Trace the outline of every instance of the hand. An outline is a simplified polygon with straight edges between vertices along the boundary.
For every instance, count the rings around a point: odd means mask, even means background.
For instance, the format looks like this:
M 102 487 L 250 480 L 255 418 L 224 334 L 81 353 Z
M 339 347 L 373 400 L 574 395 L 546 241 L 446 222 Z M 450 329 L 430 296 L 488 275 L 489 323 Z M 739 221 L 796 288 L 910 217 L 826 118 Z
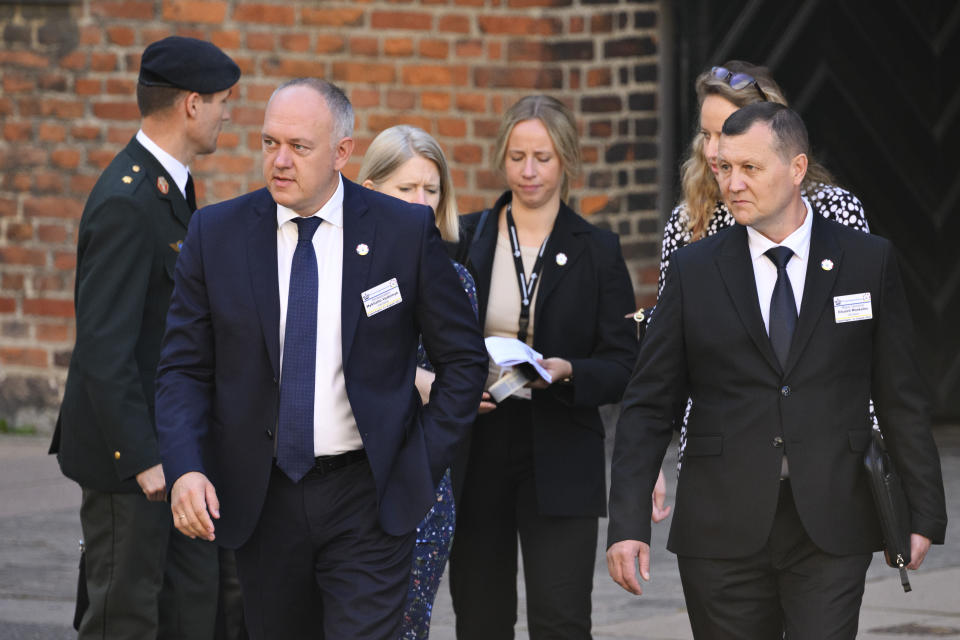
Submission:
M 651 516 L 652 522 L 657 523 L 668 517 L 671 511 L 671 506 L 664 506 L 666 495 L 665 477 L 661 469 L 652 494 L 652 514 Z
M 525 386 L 535 389 L 545 389 L 554 382 L 570 377 L 573 373 L 572 365 L 569 361 L 562 358 L 554 357 L 552 358 L 538 359 L 538 363 L 546 369 L 551 378 L 550 384 L 540 377 L 530 382 Z
M 644 581 L 649 581 L 650 577 L 649 567 L 650 561 L 650 549 L 648 544 L 634 540 L 623 540 L 612 545 L 606 552 L 609 573 L 612 579 L 624 589 L 636 595 L 642 595 L 642 588 L 636 576 L 637 572 L 637 565 L 639 562 L 639 572 Z
M 912 533 L 910 541 L 911 543 L 911 561 L 907 566 L 908 569 L 914 570 L 920 567 L 931 545 L 931 540 L 920 534 Z
M 415 377 L 415 385 L 421 399 L 423 405 L 428 404 L 431 390 L 436 374 L 421 367 L 417 367 Z
M 149 501 L 163 501 L 166 496 L 166 490 L 165 477 L 160 463 L 141 472 L 136 475 L 136 481 Z
M 187 472 L 175 481 L 171 491 L 171 508 L 176 528 L 182 533 L 192 539 L 198 537 L 211 541 L 215 539 L 213 522 L 210 518 L 220 519 L 219 504 L 215 489 L 205 475 L 199 472 Z
M 478 411 L 479 414 L 485 414 L 490 412 L 497 408 L 497 404 L 493 402 L 492 398 L 488 392 L 483 392 Z

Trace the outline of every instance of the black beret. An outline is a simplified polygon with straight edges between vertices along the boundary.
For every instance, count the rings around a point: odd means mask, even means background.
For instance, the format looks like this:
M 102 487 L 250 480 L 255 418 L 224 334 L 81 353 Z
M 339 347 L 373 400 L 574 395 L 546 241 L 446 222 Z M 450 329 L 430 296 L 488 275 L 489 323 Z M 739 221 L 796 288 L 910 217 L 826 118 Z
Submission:
M 232 87 L 239 79 L 241 72 L 237 64 L 214 44 L 204 41 L 187 37 L 171 36 L 151 44 L 143 51 L 138 82 L 143 85 L 173 87 L 203 94 L 212 94 Z

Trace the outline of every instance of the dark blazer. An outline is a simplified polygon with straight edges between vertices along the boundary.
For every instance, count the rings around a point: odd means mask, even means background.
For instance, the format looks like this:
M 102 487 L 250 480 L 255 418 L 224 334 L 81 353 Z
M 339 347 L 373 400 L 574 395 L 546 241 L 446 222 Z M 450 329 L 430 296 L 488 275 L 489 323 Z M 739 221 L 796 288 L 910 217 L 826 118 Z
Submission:
M 878 520 L 861 463 L 871 435 L 868 402 L 872 395 L 888 447 L 902 474 L 912 514 L 912 530 L 942 543 L 947 517 L 938 454 L 930 432 L 927 395 L 913 353 L 913 334 L 905 297 L 890 242 L 814 215 L 808 267 L 798 321 L 786 367 L 780 369 L 762 321 L 745 227 L 737 225 L 675 252 L 624 401 L 617 432 L 611 483 L 609 545 L 625 538 L 650 542 L 650 493 L 670 438 L 673 407 L 693 398 L 684 463 L 679 479 L 668 548 L 679 555 L 707 558 L 737 558 L 759 552 L 767 539 L 776 512 L 782 454 L 787 453 L 796 508 L 811 540 L 825 552 L 838 555 L 865 553 L 881 548 Z M 836 323 L 833 297 L 867 292 L 871 294 L 873 319 Z
M 572 362 L 574 374 L 572 384 L 554 384 L 544 390 L 533 390 L 534 458 L 538 504 L 542 515 L 577 516 L 601 516 L 606 514 L 604 428 L 597 409 L 599 405 L 619 402 L 635 359 L 637 346 L 633 322 L 624 317 L 635 309 L 633 290 L 616 234 L 593 226 L 562 203 L 545 251 L 543 271 L 537 294 L 534 318 L 534 348 L 546 357 L 562 357 Z M 485 322 L 498 229 L 498 214 L 511 198 L 508 191 L 497 202 L 476 238 L 474 233 L 482 213 L 470 214 L 462 218 L 468 267 L 476 281 L 481 325 Z M 567 262 L 560 266 L 555 257 L 560 253 L 566 254 Z
M 75 289 L 76 342 L 71 358 L 63 401 L 51 448 L 58 457 L 63 473 L 84 487 L 107 492 L 140 492 L 134 475 L 161 462 L 154 423 L 154 382 L 180 244 L 185 236 L 191 213 L 177 186 L 157 160 L 134 137 L 102 173 L 86 203 L 79 226 Z
M 377 484 L 380 522 L 386 532 L 396 536 L 413 530 L 435 499 L 434 490 L 476 413 L 488 361 L 474 314 L 447 255 L 429 208 L 401 202 L 344 180 L 344 238 L 341 323 L 345 382 L 348 396 Z M 271 471 L 279 402 L 279 301 L 276 206 L 268 191 L 264 189 L 202 209 L 193 219 L 177 265 L 176 287 L 170 309 L 158 377 L 157 418 L 165 475 L 170 485 L 188 471 L 202 471 L 218 491 L 222 515 L 216 525 L 219 544 L 235 549 L 246 541 L 258 521 Z M 398 280 L 402 303 L 369 317 L 364 312 L 360 293 L 393 278 Z M 419 334 L 437 374 L 428 406 L 422 407 L 413 383 Z M 354 250 L 361 242 L 370 248 L 365 256 Z

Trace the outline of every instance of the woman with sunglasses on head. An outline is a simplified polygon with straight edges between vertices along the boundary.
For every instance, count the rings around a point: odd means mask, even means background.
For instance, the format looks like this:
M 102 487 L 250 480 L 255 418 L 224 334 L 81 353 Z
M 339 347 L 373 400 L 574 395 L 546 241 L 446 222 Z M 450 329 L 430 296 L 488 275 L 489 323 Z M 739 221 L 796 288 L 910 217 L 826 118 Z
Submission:
M 717 159 L 720 133 L 724 122 L 733 112 L 749 104 L 766 101 L 787 105 L 786 98 L 767 68 L 740 61 L 730 61 L 700 74 L 694 83 L 700 108 L 697 128 L 691 143 L 689 156 L 681 168 L 682 198 L 673 210 L 664 230 L 659 277 L 658 294 L 662 292 L 666 271 L 673 253 L 684 246 L 735 224 L 735 220 L 722 199 L 716 176 L 718 172 Z M 815 213 L 865 232 L 869 229 L 861 202 L 855 195 L 836 185 L 828 170 L 811 158 L 801 191 Z M 681 467 L 686 443 L 686 422 L 693 403 L 688 402 L 683 416 L 678 457 L 678 472 Z M 657 521 L 666 515 L 659 513 L 656 500 L 652 519 Z
M 524 98 L 507 110 L 498 133 L 493 159 L 509 188 L 489 210 L 464 216 L 462 245 L 476 282 L 484 335 L 518 339 L 545 356 L 540 362 L 550 375 L 550 383 L 541 378 L 494 404 L 486 392 L 471 434 L 469 457 L 458 498 L 458 522 L 451 558 L 450 578 L 458 640 L 513 638 L 517 612 L 518 537 L 522 553 L 530 638 L 591 638 L 591 598 L 599 519 L 606 511 L 604 428 L 597 407 L 620 400 L 635 359 L 637 343 L 631 321 L 624 318 L 635 298 L 616 234 L 590 225 L 564 202 L 581 163 L 577 127 L 571 112 L 558 100 L 538 94 Z M 500 369 L 492 363 L 488 386 L 498 381 Z
M 438 142 L 421 128 L 405 125 L 398 125 L 382 131 L 373 141 L 365 154 L 357 181 L 365 187 L 414 203 L 423 204 L 432 207 L 442 238 L 449 243 L 457 243 L 459 234 L 459 223 L 451 177 L 446 159 Z M 416 640 L 428 637 L 432 608 L 447 560 L 454 531 L 455 511 L 449 469 L 437 489 L 437 501 L 417 528 L 410 583 L 401 628 L 401 640 Z M 428 403 L 434 374 L 421 342 L 418 349 L 415 385 L 424 405 Z M 461 264 L 452 262 L 476 314 L 477 302 L 473 278 Z

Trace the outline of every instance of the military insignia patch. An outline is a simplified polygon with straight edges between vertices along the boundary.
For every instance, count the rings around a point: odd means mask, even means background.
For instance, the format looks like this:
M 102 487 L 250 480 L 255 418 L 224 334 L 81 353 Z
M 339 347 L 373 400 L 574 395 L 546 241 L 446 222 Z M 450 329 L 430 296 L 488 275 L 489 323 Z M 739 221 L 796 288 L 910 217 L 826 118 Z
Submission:
M 183 242 L 184 241 L 180 240 L 169 244 L 168 246 L 176 252 L 179 253 L 181 250 Z
M 165 177 L 161 176 L 157 178 L 157 187 L 160 192 L 165 195 L 169 193 L 169 185 Z

